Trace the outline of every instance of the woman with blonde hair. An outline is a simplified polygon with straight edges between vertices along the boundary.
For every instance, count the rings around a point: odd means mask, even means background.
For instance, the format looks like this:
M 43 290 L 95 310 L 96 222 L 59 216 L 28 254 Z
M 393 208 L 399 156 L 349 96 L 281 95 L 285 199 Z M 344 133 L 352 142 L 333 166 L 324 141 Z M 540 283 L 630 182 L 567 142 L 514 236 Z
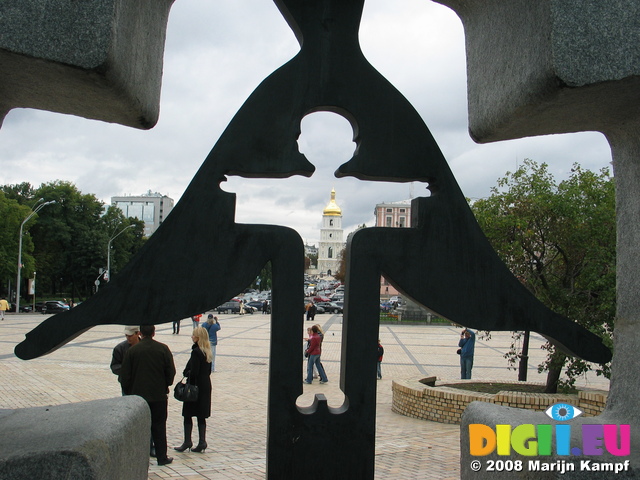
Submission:
M 198 399 L 194 402 L 184 402 L 182 412 L 184 419 L 184 441 L 180 447 L 174 447 L 175 451 L 182 452 L 190 448 L 192 452 L 204 452 L 207 447 L 206 436 L 206 418 L 210 417 L 211 409 L 211 383 L 210 379 L 212 354 L 208 331 L 202 327 L 198 327 L 193 330 L 192 339 L 194 343 L 192 349 L 190 358 L 183 372 L 184 376 L 188 377 L 190 383 L 198 386 Z M 191 437 L 193 426 L 192 417 L 197 417 L 199 440 L 198 444 L 194 449 Z

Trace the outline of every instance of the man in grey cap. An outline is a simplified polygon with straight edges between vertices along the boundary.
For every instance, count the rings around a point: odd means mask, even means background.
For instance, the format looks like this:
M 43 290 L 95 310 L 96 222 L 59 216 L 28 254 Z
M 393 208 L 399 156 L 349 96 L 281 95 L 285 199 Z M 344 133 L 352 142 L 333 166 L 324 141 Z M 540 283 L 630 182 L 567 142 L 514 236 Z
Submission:
M 112 360 L 110 366 L 112 372 L 118 376 L 118 380 L 121 384 L 121 370 L 124 357 L 130 347 L 137 344 L 140 340 L 140 335 L 139 326 L 125 326 L 124 333 L 126 339 L 114 347 L 112 354 Z M 121 386 L 123 396 L 124 395 L 124 391 Z

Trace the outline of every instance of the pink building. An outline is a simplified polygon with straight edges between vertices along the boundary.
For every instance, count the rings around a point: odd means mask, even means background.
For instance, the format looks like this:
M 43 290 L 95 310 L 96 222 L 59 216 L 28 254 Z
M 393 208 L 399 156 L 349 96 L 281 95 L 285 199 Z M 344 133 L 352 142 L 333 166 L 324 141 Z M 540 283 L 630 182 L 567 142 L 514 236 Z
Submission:
M 411 200 L 403 200 L 403 201 L 383 203 L 376 205 L 374 213 L 376 220 L 376 227 L 407 228 L 411 228 Z M 381 281 L 380 294 L 381 298 L 389 299 L 389 297 L 399 295 L 399 292 L 382 276 Z
M 405 200 L 403 201 L 377 204 L 375 209 L 376 225 L 378 227 L 385 227 L 408 228 L 411 226 L 411 200 Z

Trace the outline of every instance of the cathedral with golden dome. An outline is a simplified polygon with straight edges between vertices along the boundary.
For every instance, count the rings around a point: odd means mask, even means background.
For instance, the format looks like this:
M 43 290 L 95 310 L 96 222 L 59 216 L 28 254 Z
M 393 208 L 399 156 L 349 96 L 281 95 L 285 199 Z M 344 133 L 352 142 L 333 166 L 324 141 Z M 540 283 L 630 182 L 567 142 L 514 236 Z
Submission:
M 324 274 L 331 275 L 338 271 L 341 255 L 345 246 L 343 239 L 342 220 L 342 211 L 336 202 L 336 191 L 332 188 L 330 201 L 323 211 L 322 224 L 318 252 L 318 263 L 317 267 L 319 272 Z

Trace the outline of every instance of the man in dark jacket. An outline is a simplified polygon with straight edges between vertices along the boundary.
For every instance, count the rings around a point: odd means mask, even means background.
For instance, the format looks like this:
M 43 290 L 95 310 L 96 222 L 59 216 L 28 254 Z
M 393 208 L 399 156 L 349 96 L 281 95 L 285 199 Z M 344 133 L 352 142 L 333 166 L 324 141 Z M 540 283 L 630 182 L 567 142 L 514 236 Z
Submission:
M 173 383 L 176 371 L 172 353 L 166 345 L 153 340 L 156 328 L 152 325 L 141 325 L 140 330 L 142 338 L 138 344 L 130 347 L 124 358 L 120 374 L 122 386 L 126 395 L 139 395 L 147 401 L 151 414 L 151 434 L 154 441 L 158 465 L 166 465 L 172 462 L 173 458 L 167 456 L 166 424 L 168 408 L 167 395 L 170 387 Z

